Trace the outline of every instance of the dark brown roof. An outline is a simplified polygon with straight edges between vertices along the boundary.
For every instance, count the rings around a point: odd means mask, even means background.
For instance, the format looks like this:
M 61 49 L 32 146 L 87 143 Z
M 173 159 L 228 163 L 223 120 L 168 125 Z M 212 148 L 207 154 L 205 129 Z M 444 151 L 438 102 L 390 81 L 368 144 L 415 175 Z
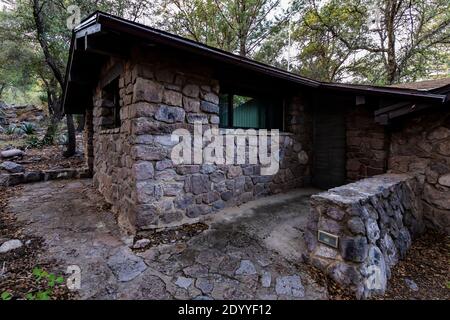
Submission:
M 239 71 L 251 72 L 256 79 L 262 76 L 267 77 L 272 81 L 279 81 L 292 86 L 306 86 L 313 90 L 321 89 L 345 92 L 362 95 L 390 96 L 399 98 L 425 100 L 436 103 L 443 103 L 447 101 L 447 96 L 439 94 L 410 89 L 358 85 L 340 84 L 320 82 L 234 54 L 215 48 L 166 32 L 101 12 L 95 12 L 74 29 L 71 43 L 70 54 L 66 71 L 63 105 L 65 113 L 81 113 L 92 102 L 92 87 L 96 81 L 95 77 L 105 55 L 120 55 L 124 53 L 128 44 L 137 39 L 142 43 L 156 44 L 201 57 L 209 61 L 213 61 L 222 68 L 227 68 L 231 67 Z
M 414 82 L 408 83 L 404 83 L 392 85 L 389 87 L 396 88 L 413 89 L 423 91 L 421 90 L 427 91 L 444 87 L 448 85 L 450 85 L 450 77 L 446 78 L 444 78 L 429 80 Z

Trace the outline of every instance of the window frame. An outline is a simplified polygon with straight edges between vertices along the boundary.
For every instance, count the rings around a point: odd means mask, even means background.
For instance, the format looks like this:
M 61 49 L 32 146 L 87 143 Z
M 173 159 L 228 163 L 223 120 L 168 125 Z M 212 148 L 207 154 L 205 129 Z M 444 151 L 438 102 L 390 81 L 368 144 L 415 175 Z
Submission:
M 277 97 L 273 98 L 263 94 L 259 94 L 254 92 L 250 93 L 246 92 L 246 93 L 235 90 L 228 90 L 219 93 L 219 100 L 222 95 L 227 95 L 227 126 L 222 126 L 219 118 L 219 129 L 241 129 L 246 130 L 250 129 L 259 130 L 277 130 L 284 131 L 285 125 L 285 99 L 281 97 Z M 281 128 L 273 127 L 270 124 L 270 113 L 269 108 L 265 107 L 265 121 L 264 128 L 250 127 L 242 127 L 233 125 L 234 121 L 234 96 L 238 96 L 249 97 L 255 99 L 259 98 L 264 99 L 266 98 L 273 101 L 279 101 L 281 109 L 282 117 L 280 125 Z M 277 109 L 272 106 L 273 112 Z M 220 118 L 220 112 L 219 115 Z
M 113 123 L 103 130 L 113 130 L 121 128 L 122 121 L 120 113 L 122 107 L 120 104 L 120 96 L 119 77 L 116 77 L 103 86 L 102 91 L 102 99 L 109 102 L 113 105 L 112 110 L 112 115 L 109 116 L 113 119 Z M 106 93 L 109 97 L 104 97 Z

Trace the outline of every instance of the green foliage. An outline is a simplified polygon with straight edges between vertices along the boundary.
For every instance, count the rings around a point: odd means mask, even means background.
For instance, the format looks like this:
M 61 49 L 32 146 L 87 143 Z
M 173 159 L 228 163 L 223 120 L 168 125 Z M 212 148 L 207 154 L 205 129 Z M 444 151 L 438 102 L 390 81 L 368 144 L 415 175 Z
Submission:
M 27 136 L 26 143 L 28 148 L 42 148 L 43 146 L 43 142 L 39 140 L 38 136 L 32 135 L 28 137 Z
M 10 135 L 12 135 L 18 132 L 18 128 L 14 125 L 12 124 L 8 126 L 5 131 L 5 134 Z
M 44 286 L 45 290 L 29 293 L 25 296 L 27 300 L 50 300 L 54 290 L 55 286 L 60 285 L 64 283 L 64 278 L 61 276 L 57 276 L 54 274 L 50 274 L 42 268 L 37 267 L 33 269 L 32 273 L 35 278 L 36 283 Z
M 55 287 L 59 286 L 64 284 L 64 278 L 48 272 L 43 269 L 39 267 L 35 267 L 32 271 L 32 274 L 34 278 L 36 287 L 42 288 L 42 289 L 27 293 L 24 298 L 28 300 L 50 300 L 54 292 Z M 10 300 L 14 297 L 9 291 L 4 291 L 0 296 L 1 300 Z
M 13 296 L 12 295 L 12 294 L 7 291 L 3 292 L 0 296 L 1 300 L 8 301 L 6 300 L 11 300 Z
M 445 0 L 425 1 L 417 0 L 396 2 L 380 0 L 332 0 L 326 1 L 308 0 L 304 9 L 298 18 L 293 36 L 294 42 L 299 49 L 296 63 L 298 72 L 319 80 L 362 82 L 382 85 L 407 81 L 413 81 L 423 78 L 429 78 L 431 74 L 442 74 L 450 55 L 450 2 Z
M 36 131 L 34 125 L 31 123 L 22 123 L 19 129 L 27 135 L 33 135 L 35 132 Z
M 265 42 L 283 30 L 292 11 L 288 11 L 280 9 L 281 0 L 227 0 L 161 0 L 154 13 L 161 19 L 157 24 L 158 27 L 203 43 L 245 56 L 254 56 Z M 260 60 L 272 60 L 271 57 L 267 57 L 259 55 Z

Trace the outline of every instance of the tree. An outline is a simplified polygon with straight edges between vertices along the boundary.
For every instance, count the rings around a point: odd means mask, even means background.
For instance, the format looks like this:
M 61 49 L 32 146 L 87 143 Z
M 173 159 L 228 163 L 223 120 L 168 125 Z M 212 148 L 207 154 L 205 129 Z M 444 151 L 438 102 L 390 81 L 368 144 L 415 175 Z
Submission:
M 325 58 L 344 69 L 351 74 L 353 80 L 374 81 L 383 84 L 390 84 L 407 80 L 415 80 L 430 73 L 448 57 L 450 38 L 450 2 L 443 0 L 378 0 L 374 1 L 364 0 L 331 0 L 324 3 L 314 0 L 308 0 L 306 21 L 303 25 L 304 29 L 300 34 L 300 39 L 308 38 L 311 43 L 313 38 L 325 39 L 325 46 L 319 45 L 315 59 L 320 62 L 321 54 L 326 51 Z M 308 37 L 308 33 L 313 34 L 312 39 Z
M 134 20 L 144 15 L 151 3 L 150 1 L 121 0 L 115 1 L 101 0 L 93 2 L 86 0 L 69 1 L 63 0 L 17 0 L 8 20 L 8 24 L 4 24 L 8 41 L 19 45 L 23 48 L 31 47 L 33 66 L 26 71 L 31 74 L 42 83 L 43 88 L 46 93 L 46 99 L 50 116 L 50 121 L 44 139 L 51 140 L 58 124 L 64 115 L 61 106 L 61 97 L 63 92 L 65 68 L 70 44 L 71 30 L 67 28 L 66 21 L 70 14 L 66 8 L 70 5 L 77 5 L 82 13 L 89 14 L 96 10 L 102 10 Z M 76 152 L 75 128 L 72 115 L 66 115 L 68 134 L 68 144 L 64 156 L 71 156 Z
M 253 56 L 264 44 L 272 36 L 282 31 L 282 26 L 286 25 L 291 11 L 280 9 L 280 0 L 160 0 L 159 9 L 155 12 L 162 17 L 157 24 L 158 27 L 189 38 L 199 42 L 225 50 L 238 53 L 242 56 Z

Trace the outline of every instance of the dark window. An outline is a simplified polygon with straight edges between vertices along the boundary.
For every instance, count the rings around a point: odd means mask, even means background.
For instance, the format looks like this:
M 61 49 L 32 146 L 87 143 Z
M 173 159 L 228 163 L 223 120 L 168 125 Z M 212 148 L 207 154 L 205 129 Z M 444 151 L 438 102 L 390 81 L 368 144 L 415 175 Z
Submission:
M 102 98 L 104 101 L 104 107 L 108 107 L 109 111 L 104 117 L 109 119 L 109 121 L 105 122 L 108 125 L 104 125 L 105 129 L 120 128 L 121 124 L 120 113 L 120 102 L 119 83 L 119 79 L 117 78 L 104 87 L 102 93 Z
M 242 95 L 226 93 L 219 96 L 219 106 L 220 128 L 236 128 L 273 129 L 283 129 L 283 103 L 282 99 L 276 99 L 268 97 L 248 95 Z

